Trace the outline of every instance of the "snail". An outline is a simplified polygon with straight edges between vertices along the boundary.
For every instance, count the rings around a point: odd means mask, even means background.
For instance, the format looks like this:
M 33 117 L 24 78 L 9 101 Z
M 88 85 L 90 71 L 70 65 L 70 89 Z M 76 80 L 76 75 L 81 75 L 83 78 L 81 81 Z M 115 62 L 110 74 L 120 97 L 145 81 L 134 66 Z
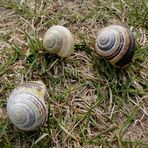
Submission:
M 101 31 L 99 33 L 96 39 L 96 45 L 95 43 L 96 49 L 97 54 L 98 54 L 108 60 L 109 62 L 117 67 L 126 67 L 131 61 L 132 60 L 135 48 L 135 42 L 133 34 L 128 28 L 118 25 L 112 25 L 105 28 Z
M 26 82 L 15 88 L 10 95 L 7 102 L 7 112 L 10 119 L 14 125 L 16 127 L 22 130 L 28 131 L 32 131 L 37 129 L 44 124 L 47 118 L 48 112 L 47 106 L 46 105 L 44 101 L 44 99 L 46 92 L 46 88 L 42 81 L 29 81 L 31 82 Z
M 61 57 L 67 57 L 71 55 L 74 49 L 74 39 L 72 34 L 68 29 L 63 26 L 58 25 L 54 25 L 56 26 L 53 26 L 47 30 L 43 38 L 43 46 L 48 52 L 52 54 L 56 54 Z

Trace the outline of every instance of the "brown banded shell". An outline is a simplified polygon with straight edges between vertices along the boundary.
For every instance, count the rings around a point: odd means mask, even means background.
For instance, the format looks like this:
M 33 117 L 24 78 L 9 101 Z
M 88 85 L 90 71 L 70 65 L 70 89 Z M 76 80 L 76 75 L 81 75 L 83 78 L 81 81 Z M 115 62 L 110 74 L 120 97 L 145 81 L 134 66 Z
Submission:
M 35 130 L 44 124 L 47 118 L 48 113 L 48 109 L 45 103 L 44 99 L 46 91 L 46 88 L 42 81 L 32 81 L 31 82 L 27 82 L 22 84 L 13 90 L 7 102 L 7 112 L 10 119 L 14 125 L 15 126 L 20 129 L 22 130 L 29 131 Z
M 112 25 L 110 26 L 109 26 L 100 31 L 97 37 L 96 42 L 96 50 L 97 54 L 98 54 L 108 60 L 109 60 L 110 63 L 118 67 L 126 67 L 131 61 L 132 60 L 135 48 L 135 43 L 133 33 L 127 28 L 122 26 L 116 25 Z
M 48 29 L 43 38 L 43 46 L 48 52 L 52 54 L 56 54 L 61 57 L 66 57 L 71 55 L 74 49 L 74 39 L 72 34 L 68 29 L 63 26 L 57 25 L 54 26 Z

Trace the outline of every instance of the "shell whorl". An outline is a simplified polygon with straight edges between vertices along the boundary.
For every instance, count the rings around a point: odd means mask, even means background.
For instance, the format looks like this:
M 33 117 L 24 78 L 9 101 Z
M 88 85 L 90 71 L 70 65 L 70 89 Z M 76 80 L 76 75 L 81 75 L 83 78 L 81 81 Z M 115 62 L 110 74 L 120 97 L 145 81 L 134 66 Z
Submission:
M 57 25 L 55 26 L 54 26 L 48 29 L 44 36 L 43 41 L 43 46 L 48 52 L 52 54 L 56 54 L 61 57 L 66 57 L 72 54 L 72 53 L 74 49 L 74 40 L 73 36 L 69 30 L 63 26 Z
M 112 25 L 103 29 L 98 35 L 96 41 L 96 52 L 103 57 L 110 61 L 110 63 L 119 67 L 125 67 L 132 59 L 134 51 L 135 44 L 134 39 L 134 37 L 132 33 L 128 28 L 122 26 L 116 25 Z
M 15 126 L 20 129 L 28 131 L 31 131 L 36 129 L 44 124 L 47 118 L 48 110 L 46 105 L 44 101 L 44 98 L 46 91 L 45 85 L 41 82 L 39 81 L 35 82 L 31 81 L 33 82 L 28 82 L 24 83 L 13 90 L 8 100 L 7 105 L 7 112 L 10 119 Z

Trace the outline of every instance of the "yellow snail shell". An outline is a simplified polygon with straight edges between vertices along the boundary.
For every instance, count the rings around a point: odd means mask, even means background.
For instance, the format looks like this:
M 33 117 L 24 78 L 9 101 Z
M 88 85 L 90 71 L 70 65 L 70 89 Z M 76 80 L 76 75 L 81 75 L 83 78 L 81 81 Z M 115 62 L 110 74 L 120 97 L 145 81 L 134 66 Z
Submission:
M 74 40 L 73 36 L 69 30 L 63 26 L 57 25 L 55 26 L 54 26 L 48 29 L 45 34 L 43 38 L 43 46 L 48 52 L 52 54 L 56 54 L 61 57 L 66 57 L 71 55 L 74 49 Z
M 131 61 L 132 60 L 135 48 L 135 44 L 134 37 L 131 31 L 127 28 L 122 26 L 116 25 L 112 25 L 105 28 L 101 31 L 99 33 L 96 40 L 96 52 L 101 56 L 108 60 L 109 60 L 110 63 L 118 67 L 126 67 Z
M 34 130 L 38 128 L 44 124 L 47 118 L 48 112 L 47 106 L 46 105 L 44 101 L 44 99 L 46 92 L 46 88 L 42 81 L 31 81 L 22 84 L 13 90 L 7 102 L 7 112 L 10 119 L 14 125 L 15 126 L 21 130 L 30 131 Z

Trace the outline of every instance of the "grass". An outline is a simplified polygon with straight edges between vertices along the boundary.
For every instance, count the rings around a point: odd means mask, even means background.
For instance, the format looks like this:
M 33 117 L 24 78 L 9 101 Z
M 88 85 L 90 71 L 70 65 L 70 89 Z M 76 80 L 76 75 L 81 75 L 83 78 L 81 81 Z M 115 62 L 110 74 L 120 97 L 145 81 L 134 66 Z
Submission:
M 42 147 L 71 148 L 76 148 L 81 147 L 85 148 L 104 147 L 121 147 L 144 148 L 148 147 L 148 92 L 148 39 L 147 25 L 148 13 L 148 4 L 146 0 L 106 0 L 84 0 L 76 1 L 60 0 L 56 1 L 44 0 L 39 1 L 35 0 L 30 1 L 28 0 L 21 1 L 13 0 L 1 0 L 0 5 L 1 20 L 0 21 L 0 84 L 0 148 L 38 148 Z M 12 90 L 22 81 L 29 81 L 31 80 L 42 80 L 47 86 L 49 97 L 48 101 L 50 108 L 49 120 L 42 128 L 34 132 L 26 132 L 20 131 L 13 126 L 9 120 L 6 113 L 6 101 Z M 137 48 L 132 62 L 127 69 L 117 69 L 103 59 L 99 57 L 93 52 L 95 39 L 98 30 L 111 24 L 124 24 L 131 28 L 134 33 Z M 63 59 L 46 53 L 42 49 L 41 40 L 46 30 L 51 26 L 57 24 L 63 25 L 71 30 L 75 37 L 75 52 L 69 57 Z

